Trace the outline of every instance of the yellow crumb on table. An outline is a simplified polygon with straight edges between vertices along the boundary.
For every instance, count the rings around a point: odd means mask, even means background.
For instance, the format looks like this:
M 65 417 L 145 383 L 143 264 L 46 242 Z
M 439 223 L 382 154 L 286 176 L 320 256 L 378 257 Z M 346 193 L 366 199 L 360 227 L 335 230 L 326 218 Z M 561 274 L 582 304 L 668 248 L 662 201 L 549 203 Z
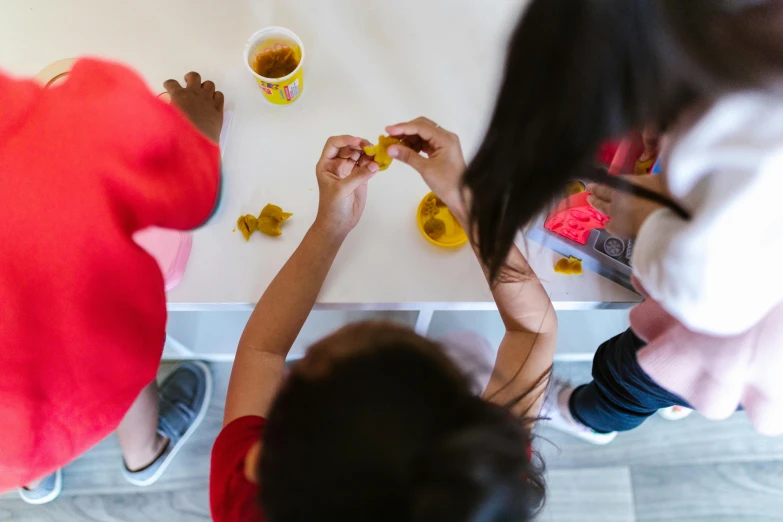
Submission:
M 553 270 L 557 273 L 565 275 L 580 275 L 583 273 L 582 262 L 581 260 L 571 256 L 568 258 L 563 258 L 557 261 L 557 262 Z
M 386 170 L 391 164 L 393 160 L 388 154 L 388 147 L 396 144 L 400 144 L 401 140 L 392 137 L 384 136 L 379 136 L 377 145 L 365 147 L 363 149 L 366 155 L 373 157 L 375 162 L 379 165 L 379 171 Z

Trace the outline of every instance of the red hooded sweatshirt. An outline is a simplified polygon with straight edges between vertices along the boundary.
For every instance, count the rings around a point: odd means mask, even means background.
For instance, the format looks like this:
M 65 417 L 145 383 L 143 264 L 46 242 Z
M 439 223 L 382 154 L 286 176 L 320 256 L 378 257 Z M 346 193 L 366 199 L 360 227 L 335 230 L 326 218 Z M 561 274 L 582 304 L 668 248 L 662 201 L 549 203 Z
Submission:
M 157 99 L 137 74 L 119 65 L 93 60 L 80 60 L 64 83 L 45 89 L 31 81 L 19 81 L 0 74 L 0 356 L 0 491 L 22 485 L 69 463 L 115 429 L 143 387 L 155 378 L 165 337 L 166 308 L 163 279 L 155 260 L 132 241 L 132 233 L 151 225 L 184 230 L 201 226 L 215 208 L 220 181 L 219 148 L 201 134 L 177 109 Z

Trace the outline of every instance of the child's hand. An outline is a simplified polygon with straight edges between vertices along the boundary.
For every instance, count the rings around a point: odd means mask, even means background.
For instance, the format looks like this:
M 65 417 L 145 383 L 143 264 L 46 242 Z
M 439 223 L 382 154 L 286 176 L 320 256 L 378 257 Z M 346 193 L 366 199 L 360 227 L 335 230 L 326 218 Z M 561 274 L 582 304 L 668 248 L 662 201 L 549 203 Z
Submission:
M 591 193 L 587 200 L 595 209 L 611 218 L 605 227 L 607 231 L 618 237 L 635 238 L 647 217 L 655 211 L 663 207 L 659 204 L 607 186 L 598 184 L 591 184 L 586 187 L 587 191 Z M 624 177 L 630 182 L 659 193 L 666 193 L 660 175 L 632 175 Z
M 349 136 L 337 136 L 328 139 L 320 159 L 316 167 L 316 173 L 320 193 L 319 206 L 316 222 L 321 228 L 343 239 L 357 224 L 365 207 L 368 181 L 378 172 L 378 164 L 368 158 L 363 152 L 362 148 L 371 144 L 366 139 Z
M 394 145 L 388 148 L 389 155 L 409 165 L 419 172 L 426 183 L 436 195 L 455 212 L 464 206 L 460 191 L 460 182 L 466 168 L 465 162 L 458 136 L 442 128 L 427 118 L 421 117 L 409 122 L 390 126 L 385 129 L 390 135 L 403 140 L 403 145 Z M 419 152 L 425 153 L 427 157 L 421 156 Z
M 215 84 L 211 81 L 202 82 L 198 72 L 190 72 L 185 75 L 186 88 L 182 87 L 178 81 L 172 79 L 168 80 L 163 84 L 171 99 L 171 103 L 179 108 L 200 131 L 215 143 L 219 143 L 223 122 L 224 94 L 215 90 Z

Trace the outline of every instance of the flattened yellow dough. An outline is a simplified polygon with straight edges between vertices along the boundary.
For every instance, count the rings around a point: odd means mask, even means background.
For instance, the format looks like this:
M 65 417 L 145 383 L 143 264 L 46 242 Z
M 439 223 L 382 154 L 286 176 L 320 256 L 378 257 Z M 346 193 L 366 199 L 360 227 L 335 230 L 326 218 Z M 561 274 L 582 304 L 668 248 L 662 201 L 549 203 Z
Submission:
M 446 232 L 446 228 L 445 224 L 442 220 L 432 217 L 430 217 L 423 225 L 424 230 L 427 235 L 432 239 L 437 240 L 441 238 Z
M 388 147 L 395 144 L 400 144 L 401 140 L 392 137 L 384 136 L 379 136 L 377 145 L 364 147 L 365 154 L 373 157 L 375 162 L 379 165 L 379 171 L 384 171 L 390 166 L 393 160 L 388 154 Z

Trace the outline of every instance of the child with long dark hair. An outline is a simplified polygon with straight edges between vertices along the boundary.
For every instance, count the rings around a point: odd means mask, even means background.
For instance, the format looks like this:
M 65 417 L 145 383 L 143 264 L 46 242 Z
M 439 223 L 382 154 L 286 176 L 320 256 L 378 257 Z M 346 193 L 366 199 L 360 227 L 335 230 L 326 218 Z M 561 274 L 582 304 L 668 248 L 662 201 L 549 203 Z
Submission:
M 523 281 L 495 284 L 492 292 L 507 329 L 488 382 L 476 382 L 463 366 L 483 349 L 470 335 L 457 342 L 428 340 L 403 327 L 380 323 L 353 324 L 316 343 L 286 376 L 286 356 L 314 304 L 329 269 L 342 244 L 362 216 L 369 182 L 379 166 L 361 153 L 368 141 L 350 136 L 330 137 L 317 167 L 320 201 L 316 219 L 303 241 L 261 297 L 241 337 L 228 391 L 223 429 L 213 448 L 210 489 L 212 516 L 217 522 L 262 520 L 291 522 L 321 520 L 392 522 L 473 521 L 527 521 L 539 511 L 544 498 L 543 468 L 531 453 L 532 422 L 537 416 L 552 364 L 557 324 L 549 297 L 518 250 L 510 251 L 507 263 L 528 276 Z M 459 193 L 459 178 L 465 167 L 457 137 L 428 123 L 419 133 L 427 150 L 440 152 L 420 161 L 431 168 L 421 171 L 426 182 L 464 224 L 468 216 Z
M 650 298 L 631 313 L 631 330 L 601 346 L 594 360 L 594 383 L 575 389 L 561 384 L 553 390 L 560 403 L 549 410 L 559 425 L 596 442 L 608 442 L 613 431 L 632 429 L 661 407 L 691 405 L 712 419 L 726 418 L 742 404 L 760 433 L 783 434 L 783 358 L 779 347 L 783 338 L 783 278 L 762 265 L 783 255 L 783 236 L 778 227 L 778 209 L 783 180 L 783 0 L 533 0 L 511 39 L 504 82 L 483 144 L 462 179 L 469 194 L 470 223 L 478 238 L 478 251 L 493 280 L 497 280 L 517 232 L 563 193 L 567 181 L 590 178 L 607 186 L 595 188 L 590 200 L 635 238 L 632 263 L 639 290 Z M 667 132 L 670 142 L 662 157 L 662 177 L 613 178 L 593 165 L 600 144 L 649 124 Z M 411 149 L 394 147 L 391 155 L 408 156 Z M 629 202 L 626 192 L 644 197 Z

